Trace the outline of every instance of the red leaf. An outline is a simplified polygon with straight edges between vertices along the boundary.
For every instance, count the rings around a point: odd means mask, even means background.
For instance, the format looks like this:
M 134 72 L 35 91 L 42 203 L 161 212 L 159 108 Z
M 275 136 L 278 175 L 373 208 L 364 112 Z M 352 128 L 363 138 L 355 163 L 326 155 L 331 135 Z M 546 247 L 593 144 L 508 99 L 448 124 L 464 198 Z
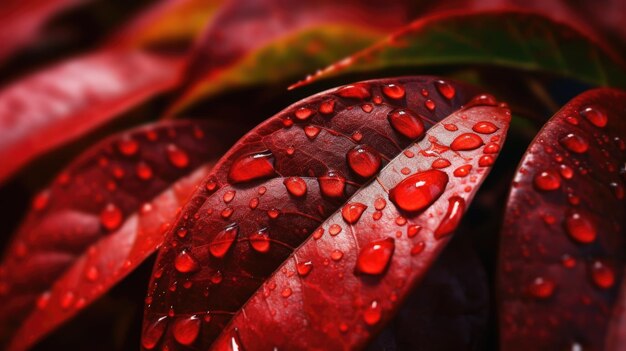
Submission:
M 138 52 L 105 51 L 95 54 L 76 58 L 35 74 L 0 90 L 0 157 L 3 161 L 3 166 L 0 170 L 0 183 L 36 156 L 80 136 L 86 132 L 106 122 L 139 103 L 170 88 L 179 81 L 180 61 Z
M 32 344 L 107 291 L 151 254 L 162 242 L 164 232 L 175 217 L 180 206 L 195 189 L 196 183 L 207 174 L 211 163 L 225 150 L 224 145 L 232 142 L 230 130 L 204 123 L 181 121 L 151 125 L 116 135 L 91 148 L 59 175 L 52 185 L 33 200 L 32 209 L 19 230 L 0 268 L 0 291 L 3 301 L 0 311 L 1 329 L 5 338 L 18 327 L 22 327 L 13 337 L 13 349 L 22 349 Z
M 74 0 L 3 0 L 0 4 L 0 23 L 2 23 L 2 31 L 0 31 L 0 64 L 15 52 L 28 44 L 37 37 L 41 28 L 51 17 L 60 12 L 74 6 L 79 5 L 82 1 Z
M 286 285 L 272 277 L 252 299 L 263 300 L 263 293 L 272 289 L 276 312 L 291 310 L 290 321 L 293 325 L 269 326 L 272 315 L 263 304 L 264 315 L 249 323 L 250 331 L 267 322 L 267 333 L 257 340 L 259 349 L 272 343 L 292 349 L 302 348 L 297 342 L 316 343 L 310 335 L 298 337 L 302 331 L 292 330 L 305 312 L 292 302 L 313 291 L 303 291 L 298 285 L 298 273 L 307 278 L 324 280 L 322 295 L 314 295 L 321 313 L 327 314 L 329 323 L 334 321 L 333 312 L 346 311 L 338 307 L 353 294 L 335 297 L 338 304 L 329 305 L 324 296 L 339 293 L 353 279 L 359 280 L 367 274 L 388 269 L 387 277 L 393 277 L 399 272 L 397 260 L 411 249 L 407 240 L 393 236 L 398 227 L 417 235 L 418 227 L 406 228 L 404 221 L 415 221 L 414 215 L 406 214 L 407 219 L 388 213 L 395 211 L 386 194 L 373 194 L 380 183 L 372 183 L 347 204 L 348 208 L 335 213 L 355 191 L 369 181 L 359 171 L 375 169 L 373 174 L 412 143 L 413 127 L 422 129 L 431 120 L 440 120 L 469 102 L 475 92 L 455 83 L 450 85 L 456 92 L 448 99 L 439 93 L 432 77 L 410 77 L 357 83 L 315 95 L 289 107 L 253 130 L 222 158 L 206 180 L 205 187 L 197 192 L 183 211 L 183 216 L 173 228 L 184 228 L 189 234 L 183 239 L 170 232 L 168 242 L 160 252 L 148 295 L 142 343 L 147 350 L 160 345 L 176 349 L 189 342 L 199 349 L 206 349 L 245 302 L 280 265 L 285 267 L 276 274 L 279 280 L 289 276 L 295 285 Z M 435 206 L 437 217 L 444 216 L 450 198 L 467 200 L 472 193 L 473 185 L 482 179 L 486 169 L 477 165 L 468 177 L 458 178 L 447 174 L 468 161 L 446 148 L 454 135 L 465 133 L 487 111 L 495 116 L 499 131 L 483 138 L 500 138 L 506 130 L 505 108 L 478 107 L 455 114 L 446 126 L 438 125 L 435 133 L 421 142 L 422 152 L 414 146 L 396 159 L 378 179 L 388 189 L 407 174 L 436 165 L 443 168 L 442 161 L 436 161 L 441 152 L 454 165 L 420 178 L 425 180 L 441 178 L 441 173 L 452 180 Z M 373 223 L 372 216 L 379 218 L 380 229 L 394 228 L 391 239 L 372 230 L 361 243 L 363 253 L 358 276 L 353 275 L 357 252 L 349 228 L 343 226 L 346 221 L 355 223 L 354 228 Z M 177 266 L 189 254 L 198 269 L 190 272 Z M 429 234 L 426 249 L 421 257 L 432 260 L 435 246 Z M 271 330 L 282 330 L 283 336 L 292 335 L 294 344 L 274 339 Z M 325 273 L 326 269 L 337 266 L 347 270 L 342 279 Z M 329 342 L 327 348 L 333 348 L 333 341 L 326 339 L 340 333 L 335 325 L 326 337 L 318 335 L 320 343 Z M 420 224 L 430 234 L 434 221 L 426 225 L 420 215 Z M 436 198 L 437 186 L 421 191 Z M 297 251 L 298 264 L 287 257 L 304 242 Z M 457 224 L 453 215 L 444 227 L 450 229 Z M 462 154 L 474 156 L 482 153 L 482 147 Z M 329 215 L 332 220 L 313 232 Z M 193 331 L 194 338 L 186 339 L 185 330 Z M 178 327 L 193 320 L 193 328 Z M 384 300 L 385 320 L 390 305 Z M 307 251 L 319 243 L 320 251 Z M 373 239 L 381 239 L 376 245 L 367 245 Z M 250 339 L 242 334 L 244 345 Z M 237 314 L 236 325 L 242 327 L 239 318 Z M 354 150 L 360 157 L 351 158 Z M 326 244 L 335 239 L 338 245 Z M 397 199 L 405 196 L 398 192 Z M 364 340 L 351 342 L 363 344 Z
M 510 193 L 501 241 L 500 257 L 501 341 L 502 347 L 511 350 L 600 349 L 605 349 L 605 340 L 612 313 L 623 314 L 623 310 L 615 309 L 624 265 L 624 175 L 626 123 L 623 117 L 626 110 L 626 94 L 613 90 L 604 89 L 586 92 L 565 105 L 544 127 L 529 148 L 521 162 Z

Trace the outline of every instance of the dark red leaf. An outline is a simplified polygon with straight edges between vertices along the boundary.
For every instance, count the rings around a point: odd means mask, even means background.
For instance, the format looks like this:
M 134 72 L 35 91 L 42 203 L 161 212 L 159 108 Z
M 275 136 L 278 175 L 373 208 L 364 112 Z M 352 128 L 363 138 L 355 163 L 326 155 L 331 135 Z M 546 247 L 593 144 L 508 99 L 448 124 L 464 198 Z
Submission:
M 328 315 L 327 322 L 332 325 L 327 336 L 316 335 L 331 348 L 337 340 L 327 340 L 340 333 L 333 313 L 355 313 L 341 308 L 352 294 L 327 298 L 344 290 L 354 279 L 375 282 L 368 274 L 386 271 L 395 286 L 398 272 L 407 273 L 397 262 L 400 257 L 407 263 L 405 250 L 419 251 L 419 238 L 427 244 L 421 257 L 430 261 L 442 245 L 434 245 L 431 232 L 451 205 L 454 210 L 436 233 L 444 238 L 456 225 L 465 203 L 486 172 L 477 163 L 483 147 L 468 151 L 453 152 L 447 147 L 457 135 L 470 132 L 474 123 L 487 119 L 496 124 L 499 131 L 482 137 L 487 144 L 500 145 L 507 128 L 506 109 L 491 106 L 468 109 L 455 114 L 445 126 L 439 124 L 432 135 L 394 160 L 378 178 L 380 183 L 371 183 L 339 211 L 350 195 L 369 181 L 361 174 L 375 174 L 416 139 L 424 138 L 424 128 L 458 110 L 475 96 L 473 89 L 451 82 L 454 93 L 447 98 L 437 92 L 436 79 L 428 77 L 410 77 L 356 83 L 315 95 L 289 107 L 253 130 L 222 158 L 184 210 L 159 255 L 148 295 L 142 343 L 145 350 L 159 346 L 177 349 L 186 344 L 205 350 L 256 290 L 250 309 L 256 309 L 256 301 L 265 300 L 263 292 L 273 290 L 271 305 L 279 316 L 291 315 L 289 323 L 270 326 L 272 314 L 263 303 L 263 315 L 254 314 L 258 320 L 250 321 L 242 338 L 245 345 L 258 325 L 269 334 L 259 336 L 259 349 L 275 345 L 299 349 L 298 342 L 316 344 L 311 335 L 300 335 L 299 324 L 312 307 L 300 309 L 297 304 L 304 294 L 314 294 L 319 313 Z M 437 216 L 429 224 L 423 223 L 424 216 L 415 217 L 412 213 L 397 214 L 389 198 L 380 188 L 381 183 L 388 190 L 407 174 L 430 168 L 432 163 L 441 168 L 418 177 L 426 181 L 450 177 L 450 182 L 421 187 L 415 191 L 435 198 L 444 194 L 427 213 Z M 374 230 L 364 235 L 360 250 L 355 247 L 347 222 L 354 223 L 352 228 L 373 224 L 372 216 L 380 219 L 378 229 L 385 229 L 390 238 Z M 476 164 L 468 177 L 452 176 L 454 168 L 469 162 Z M 299 276 L 326 282 L 306 291 L 299 286 Z M 327 273 L 327 269 L 344 268 L 343 279 Z M 286 265 L 258 291 L 261 286 L 281 264 Z M 181 227 L 189 233 L 183 239 L 174 234 Z M 381 299 L 387 320 L 391 304 Z M 297 252 L 298 262 L 287 258 L 304 242 Z M 410 225 L 417 217 L 424 232 Z M 355 277 L 355 260 L 359 250 L 361 258 Z M 322 326 L 318 314 L 314 323 L 318 332 Z M 242 330 L 241 317 L 238 313 L 235 323 Z M 397 190 L 396 202 L 407 195 Z M 292 343 L 277 338 L 293 335 Z M 346 342 L 363 345 L 365 338 Z M 295 281 L 293 286 L 284 284 L 285 277 Z M 405 239 L 404 231 L 410 231 L 411 240 Z M 316 229 L 330 215 L 331 221 Z M 448 165 L 438 156 L 445 153 Z M 320 250 L 308 251 L 319 243 Z M 363 333 L 354 333 L 355 338 L 363 337 Z M 394 237 L 398 229 L 402 237 Z
M 3 301 L 0 311 L 1 328 L 5 338 L 18 327 L 22 328 L 13 337 L 13 349 L 21 349 L 32 344 L 104 293 L 130 272 L 161 245 L 169 223 L 174 220 L 178 210 L 209 170 L 210 166 L 223 152 L 233 139 L 228 129 L 201 122 L 180 121 L 146 126 L 111 137 L 88 150 L 57 177 L 51 186 L 33 199 L 32 208 L 15 237 L 0 268 L 0 295 Z
M 105 51 L 73 59 L 44 70 L 0 90 L 0 157 L 4 165 L 0 169 L 0 183 L 35 157 L 51 149 L 76 138 L 145 100 L 172 87 L 179 81 L 181 64 L 179 60 L 171 59 L 140 52 Z
M 605 340 L 612 313 L 623 314 L 623 310 L 616 307 L 625 258 L 624 174 L 626 123 L 626 94 L 613 90 L 604 89 L 586 92 L 565 105 L 544 127 L 529 148 L 518 169 L 509 198 L 501 241 L 500 284 L 501 306 L 501 346 L 505 349 L 516 350 L 605 349 Z
M 78 5 L 86 1 L 72 0 L 3 0 L 0 4 L 0 23 L 2 23 L 2 31 L 0 31 L 0 64 L 16 51 L 27 45 L 40 34 L 41 27 L 52 17 L 56 14 L 71 7 Z

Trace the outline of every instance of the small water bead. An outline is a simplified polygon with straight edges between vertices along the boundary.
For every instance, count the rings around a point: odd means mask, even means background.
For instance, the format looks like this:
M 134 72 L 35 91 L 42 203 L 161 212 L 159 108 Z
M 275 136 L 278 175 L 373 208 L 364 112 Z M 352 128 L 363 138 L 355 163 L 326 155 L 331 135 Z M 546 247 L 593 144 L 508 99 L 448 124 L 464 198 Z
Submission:
M 371 96 L 369 85 L 361 83 L 356 83 L 358 84 L 347 85 L 338 89 L 336 92 L 337 95 L 341 97 L 346 98 L 360 99 L 362 100 L 370 98 Z
M 181 227 L 177 229 L 176 233 L 179 238 L 185 238 L 187 235 L 188 231 L 185 227 Z
M 266 193 L 267 189 L 265 186 L 260 186 L 257 191 L 258 194 L 260 195 L 264 195 Z
M 438 92 L 444 97 L 449 100 L 453 99 L 455 95 L 456 92 L 454 86 L 453 86 L 449 83 L 442 80 L 436 80 L 434 84 Z
M 373 106 L 370 104 L 365 104 L 361 105 L 362 112 L 363 111 L 367 113 L 369 113 L 373 110 Z
M 130 156 L 134 155 L 138 152 L 139 148 L 139 143 L 135 140 L 130 137 L 125 137 L 117 143 L 117 147 L 119 152 L 123 155 L 126 156 Z
M 268 218 L 275 219 L 279 217 L 281 213 L 281 211 L 276 208 L 273 208 L 267 211 Z
M 295 176 L 293 177 L 289 177 L 284 180 L 283 183 L 289 193 L 294 196 L 299 197 L 306 195 L 307 191 L 307 185 L 305 181 L 299 177 Z
M 444 128 L 449 131 L 457 131 L 458 129 L 458 127 L 454 124 L 447 123 L 449 124 L 444 124 Z
M 535 176 L 533 180 L 534 185 L 538 190 L 547 191 L 551 191 L 559 189 L 561 184 L 561 178 L 559 174 L 553 170 L 546 170 L 544 171 L 538 172 Z
M 411 248 L 410 254 L 413 256 L 417 255 L 424 251 L 426 245 L 425 244 L 423 241 L 421 241 L 417 243 Z
M 576 259 L 571 256 L 567 254 L 566 254 L 561 257 L 561 262 L 564 267 L 570 269 L 575 267 L 576 265 Z
M 552 296 L 556 287 L 555 282 L 549 279 L 542 277 L 536 277 L 531 283 L 528 289 L 530 294 L 534 297 L 538 299 L 544 299 L 548 298 Z
M 372 215 L 373 220 L 377 221 L 381 219 L 379 218 L 382 218 L 382 211 L 376 210 L 378 211 L 375 211 Z
M 223 200 L 226 204 L 227 203 L 231 202 L 234 198 L 236 194 L 236 191 L 232 190 L 227 190 L 223 195 Z
M 220 271 L 216 271 L 211 275 L 210 279 L 213 284 L 220 284 L 223 280 L 223 275 Z
M 323 236 L 324 230 L 323 228 L 319 227 L 314 231 L 312 235 L 315 240 L 318 240 Z
M 476 149 L 484 144 L 482 139 L 476 134 L 472 133 L 463 133 L 455 138 L 451 144 L 450 143 L 450 148 L 455 151 L 465 151 L 472 150 Z
M 34 198 L 31 205 L 31 208 L 36 211 L 40 211 L 47 207 L 50 197 L 50 191 L 48 190 L 44 190 L 37 194 Z
M 169 162 L 174 166 L 178 168 L 186 168 L 189 164 L 189 158 L 187 153 L 174 144 L 168 144 L 166 148 L 166 152 L 168 157 Z
M 296 118 L 303 121 L 304 120 L 308 119 L 313 113 L 314 112 L 310 109 L 306 107 L 302 107 L 297 110 L 296 109 L 295 116 Z
M 382 315 L 382 309 L 379 302 L 375 300 L 368 305 L 363 313 L 363 319 L 366 324 L 370 326 L 376 325 L 381 319 Z
M 311 125 L 308 125 L 304 127 L 304 132 L 308 139 L 310 140 L 314 140 L 320 132 L 321 130 L 319 127 Z
M 486 121 L 480 121 L 475 124 L 472 128 L 473 131 L 477 133 L 484 134 L 491 134 L 495 132 L 499 129 L 496 125 L 490 122 Z
M 424 97 L 428 97 L 429 95 L 429 93 L 427 89 L 423 88 L 420 90 L 420 94 Z
M 292 146 L 288 146 L 290 147 L 287 147 L 286 151 L 287 155 L 291 156 L 294 155 L 295 151 L 295 148 Z
M 426 99 L 424 103 L 424 105 L 429 111 L 433 111 L 436 107 L 436 103 L 432 100 L 430 99 Z
M 269 228 L 263 228 L 253 233 L 249 236 L 249 240 L 251 245 L 254 250 L 260 253 L 265 253 L 269 251 L 271 245 L 271 241 L 269 235 Z
M 85 272 L 85 278 L 89 281 L 93 282 L 97 281 L 100 275 L 100 273 L 97 267 L 93 265 L 87 268 Z
M 239 227 L 236 223 L 232 223 L 226 227 L 216 235 L 214 237 L 211 241 L 209 245 L 209 250 L 212 255 L 217 258 L 221 258 L 224 257 L 231 247 L 237 236 Z
M 581 115 L 594 125 L 597 127 L 602 128 L 606 126 L 608 122 L 608 117 L 606 113 L 600 108 L 596 106 L 590 106 L 582 109 L 579 113 Z
M 74 302 L 75 298 L 75 294 L 71 291 L 66 291 L 61 297 L 60 304 L 63 309 L 68 309 Z
M 500 146 L 496 143 L 487 143 L 483 149 L 483 153 L 488 154 L 494 154 L 500 151 Z
M 382 91 L 384 95 L 391 99 L 402 99 L 405 95 L 405 89 L 402 85 L 396 84 L 387 84 L 382 87 Z
M 401 226 L 405 225 L 407 222 L 406 218 L 402 216 L 398 216 L 395 221 L 396 225 Z
M 195 271 L 199 268 L 197 261 L 191 255 L 188 250 L 184 249 L 176 256 L 174 263 L 174 265 L 177 271 L 181 273 L 187 273 Z
M 579 123 L 579 119 L 573 116 L 570 115 L 565 117 L 565 121 L 572 125 L 578 125 Z
M 274 164 L 274 157 L 270 149 L 261 151 L 241 156 L 233 162 L 229 169 L 228 178 L 231 183 L 240 183 L 265 178 L 275 175 Z
M 176 320 L 173 324 L 172 333 L 176 341 L 180 344 L 189 346 L 196 340 L 199 334 L 201 322 L 201 320 L 195 315 L 188 317 L 183 317 Z
M 292 289 L 288 287 L 284 289 L 283 289 L 281 293 L 281 296 L 285 298 L 287 298 L 291 296 L 292 294 Z
M 437 170 L 429 170 L 420 172 L 407 177 L 401 181 L 393 188 L 389 192 L 389 197 L 392 202 L 402 210 L 413 212 L 420 211 L 429 206 L 441 196 L 448 182 L 448 177 L 447 173 Z
M 283 126 L 286 128 L 290 128 L 294 123 L 293 119 L 292 119 L 289 117 L 285 117 L 282 121 Z
M 363 136 L 361 132 L 357 131 L 356 131 L 352 134 L 351 138 L 356 142 L 360 142 L 362 140 Z
M 357 258 L 356 269 L 355 267 L 356 272 L 371 275 L 378 275 L 382 273 L 388 265 L 395 249 L 395 240 L 392 238 L 384 238 L 386 239 L 375 240 L 365 245 L 361 248 Z
M 589 216 L 583 213 L 576 211 L 570 211 L 566 217 L 564 221 L 564 225 L 567 232 L 572 239 L 580 243 L 588 244 L 596 240 L 597 232 L 595 226 L 593 222 Z
M 441 222 L 435 231 L 433 236 L 437 239 L 440 239 L 452 233 L 458 226 L 465 210 L 465 200 L 458 196 L 452 196 L 448 201 L 448 209 Z
M 340 261 L 343 256 L 343 252 L 339 250 L 334 250 L 331 254 L 331 259 L 335 261 Z
M 145 328 L 142 334 L 141 344 L 144 348 L 149 350 L 154 349 L 159 342 L 165 331 L 167 324 L 167 316 L 162 316 L 151 323 Z
M 335 236 L 339 234 L 342 230 L 341 226 L 337 224 L 332 224 L 329 228 L 329 233 L 331 236 Z
M 559 172 L 563 178 L 568 179 L 572 179 L 574 175 L 574 171 L 568 166 L 564 164 L 561 164 L 559 167 Z
M 152 178 L 153 174 L 151 167 L 147 164 L 142 161 L 137 164 L 136 169 L 136 174 L 139 179 L 144 180 L 148 180 Z
M 220 214 L 222 218 L 227 219 L 231 217 L 234 212 L 234 209 L 231 207 L 227 207 L 223 209 Z
M 320 189 L 323 196 L 334 198 L 343 197 L 346 183 L 346 179 L 337 172 L 333 171 L 328 171 L 326 175 L 318 178 Z
M 418 235 L 422 228 L 421 226 L 417 225 L 409 225 L 407 229 L 407 236 L 410 238 L 412 238 Z
M 310 261 L 307 261 L 303 262 L 298 262 L 296 266 L 297 274 L 303 277 L 308 275 L 311 271 L 313 267 L 313 263 Z
M 589 146 L 588 142 L 585 138 L 574 133 L 569 133 L 563 137 L 559 140 L 560 144 L 568 150 L 572 152 L 581 154 L 587 151 Z
M 377 210 L 381 210 L 385 208 L 386 207 L 386 203 L 385 199 L 378 197 L 380 198 L 376 198 L 374 202 L 374 208 Z
M 423 136 L 425 131 L 424 124 L 420 116 L 407 109 L 395 109 L 388 113 L 388 120 L 391 125 L 397 132 L 410 139 L 417 139 Z
M 217 188 L 217 182 L 215 178 L 213 177 L 211 177 L 207 182 L 205 185 L 206 190 L 210 192 L 212 192 L 216 190 Z
M 351 224 L 357 223 L 361 216 L 367 207 L 367 206 L 361 203 L 358 203 L 349 203 L 343 206 L 342 211 L 342 217 L 346 223 Z
M 322 114 L 327 114 L 325 115 L 331 114 L 334 112 L 335 104 L 335 100 L 331 99 L 330 99 L 321 103 L 319 107 L 319 112 Z
M 467 164 L 459 167 L 454 170 L 453 175 L 456 177 L 465 177 L 468 175 L 472 168 L 472 165 L 468 164 Z
M 480 157 L 478 163 L 480 167 L 486 167 L 491 166 L 495 163 L 494 158 L 492 155 L 484 155 Z
M 615 273 L 612 267 L 608 265 L 604 262 L 599 260 L 595 260 L 591 265 L 591 277 L 594 284 L 598 287 L 602 289 L 608 289 L 612 287 L 615 283 Z
M 374 149 L 366 145 L 358 145 L 349 151 L 346 157 L 351 170 L 363 178 L 368 178 L 376 174 L 380 168 L 382 162 L 380 154 Z
M 442 169 L 450 166 L 451 164 L 449 160 L 442 158 L 437 158 L 431 165 L 431 167 L 435 169 Z
M 112 231 L 118 228 L 121 224 L 123 220 L 123 215 L 121 210 L 117 206 L 112 203 L 108 203 L 100 213 L 100 221 L 103 227 L 108 231 Z

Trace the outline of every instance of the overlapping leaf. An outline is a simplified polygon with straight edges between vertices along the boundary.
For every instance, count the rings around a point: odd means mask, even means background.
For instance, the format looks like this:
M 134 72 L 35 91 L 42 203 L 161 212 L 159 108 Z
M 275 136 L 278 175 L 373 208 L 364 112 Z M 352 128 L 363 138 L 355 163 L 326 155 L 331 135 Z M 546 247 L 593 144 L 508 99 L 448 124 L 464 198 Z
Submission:
M 29 346 L 104 293 L 130 272 L 161 245 L 164 233 L 175 218 L 180 206 L 195 189 L 198 181 L 206 175 L 211 165 L 234 139 L 232 129 L 204 122 L 179 121 L 146 126 L 109 138 L 89 150 L 57 177 L 53 184 L 34 198 L 31 211 L 24 221 L 7 252 L 0 270 L 0 294 L 3 300 L 0 312 L 4 339 L 19 326 L 19 331 L 13 337 L 13 350 Z
M 10 176 L 33 158 L 80 136 L 91 129 L 108 121 L 143 101 L 176 85 L 179 81 L 181 64 L 180 60 L 161 57 L 136 51 L 127 52 L 110 50 L 72 59 L 37 73 L 0 90 L 0 157 L 4 165 L 0 169 L 0 182 Z
M 505 350 L 605 349 L 617 350 L 623 347 L 624 329 L 619 322 L 624 319 L 623 297 L 619 297 L 625 262 L 625 229 L 624 176 L 626 124 L 626 94 L 615 90 L 599 89 L 584 93 L 567 104 L 544 126 L 521 161 L 509 198 L 500 247 L 501 347 Z
M 484 140 L 473 132 L 469 137 L 475 144 L 476 151 L 451 151 L 446 145 L 476 123 L 479 115 L 494 124 L 484 141 L 491 152 L 497 151 L 507 127 L 506 109 L 497 107 L 475 107 L 455 114 L 446 126 L 438 125 L 436 133 L 398 156 L 414 140 L 424 137 L 425 126 L 442 119 L 470 102 L 476 92 L 463 86 L 427 77 L 410 77 L 358 83 L 315 95 L 291 106 L 253 130 L 222 158 L 183 211 L 182 218 L 171 228 L 168 241 L 160 252 L 148 294 L 142 341 L 143 348 L 168 347 L 174 349 L 189 347 L 207 348 L 243 304 L 261 285 L 263 291 L 270 289 L 275 278 L 262 284 L 293 252 L 303 241 L 308 242 L 297 251 L 300 258 L 302 248 L 323 243 L 310 273 L 312 278 L 325 272 L 324 259 L 333 268 L 353 259 L 358 251 L 351 250 L 351 227 L 336 219 L 339 213 L 332 215 L 355 191 L 377 175 L 382 166 L 398 155 L 378 180 L 388 186 L 408 174 L 434 166 L 446 168 L 435 175 L 440 180 L 457 166 L 464 165 L 451 179 L 444 197 L 433 207 L 436 218 L 445 217 L 449 198 L 454 191 L 457 198 L 467 200 L 486 172 L 487 161 L 493 161 L 494 154 L 487 155 L 480 165 L 465 165 L 478 162 Z M 385 193 L 374 205 L 374 196 L 367 200 L 368 211 L 362 215 L 371 225 L 373 216 L 380 218 L 380 228 L 393 228 L 406 238 L 404 231 L 417 231 L 417 227 L 408 226 L 407 221 L 422 217 L 393 215 L 394 208 Z M 294 308 L 301 291 L 282 285 L 273 292 L 280 299 L 276 310 Z M 410 234 L 411 240 L 425 240 L 424 259 L 430 260 L 441 245 L 434 245 L 430 234 L 420 238 Z M 298 281 L 293 259 L 288 259 L 284 270 L 277 270 L 276 277 Z M 451 230 L 463 211 L 457 208 L 454 218 L 446 222 Z M 397 237 L 397 249 L 403 252 L 408 242 Z M 324 275 L 328 285 L 338 284 L 334 276 Z M 492 102 L 491 98 L 482 95 L 474 103 Z M 424 224 L 425 235 L 439 221 Z M 332 221 L 313 232 L 329 215 Z M 332 240 L 337 240 L 339 252 L 333 253 Z M 356 216 L 362 207 L 346 210 Z M 299 310 L 290 322 L 300 318 L 304 310 Z M 334 326 L 328 337 L 340 331 Z M 370 183 L 367 188 L 378 187 L 380 183 Z M 325 303 L 324 294 L 318 297 L 321 304 Z M 264 295 L 260 289 L 254 299 Z M 367 196 L 368 189 L 359 196 Z M 251 323 L 250 331 L 257 329 Z M 271 322 L 259 319 L 259 323 Z
M 320 77 L 329 76 L 338 72 L 359 72 L 385 69 L 457 64 L 495 65 L 530 71 L 536 71 L 573 78 L 596 85 L 626 86 L 626 70 L 623 58 L 613 52 L 605 46 L 597 43 L 591 38 L 564 23 L 551 21 L 548 17 L 530 12 L 510 11 L 466 12 L 442 12 L 441 13 L 417 20 L 402 30 L 371 47 L 331 66 L 295 85 L 305 84 Z

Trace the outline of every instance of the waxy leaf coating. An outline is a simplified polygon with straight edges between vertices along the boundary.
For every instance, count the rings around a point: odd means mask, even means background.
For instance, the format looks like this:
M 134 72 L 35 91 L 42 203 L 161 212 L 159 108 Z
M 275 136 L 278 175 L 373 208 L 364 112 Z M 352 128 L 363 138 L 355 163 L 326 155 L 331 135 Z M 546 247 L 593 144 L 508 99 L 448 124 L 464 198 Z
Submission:
M 0 267 L 0 295 L 3 301 L 0 311 L 3 333 L 18 330 L 13 339 L 13 349 L 22 349 L 32 344 L 104 293 L 129 273 L 162 244 L 165 233 L 182 205 L 234 137 L 230 129 L 206 122 L 179 121 L 150 125 L 115 135 L 89 149 L 58 176 L 50 186 L 33 199 L 32 207 L 10 246 Z
M 318 94 L 294 104 L 257 127 L 239 141 L 217 164 L 201 188 L 185 207 L 168 235 L 168 240 L 160 252 L 149 288 L 142 340 L 143 349 L 166 348 L 208 348 L 232 317 L 256 290 L 269 288 L 262 283 L 305 241 L 323 237 L 345 237 L 349 232 L 344 223 L 359 223 L 365 218 L 393 206 L 387 197 L 373 203 L 360 201 L 345 203 L 350 195 L 369 181 L 363 174 L 378 174 L 379 170 L 414 141 L 422 138 L 427 127 L 474 101 L 492 101 L 485 96 L 474 99 L 476 92 L 460 84 L 442 81 L 431 77 L 407 77 L 354 83 Z M 395 238 L 380 237 L 382 241 L 362 246 L 360 274 L 373 274 L 386 271 L 396 248 Z M 484 137 L 486 143 L 497 134 L 496 146 L 503 140 L 501 136 L 506 130 L 505 107 L 476 107 L 468 110 L 467 120 L 479 111 L 490 112 L 484 118 L 495 116 L 500 129 L 495 134 Z M 422 158 L 441 167 L 438 155 L 449 148 L 427 140 L 431 147 L 423 150 L 424 156 L 417 156 L 418 149 L 406 151 L 403 159 Z M 344 258 L 353 260 L 356 253 L 338 246 L 320 251 L 318 258 L 340 263 Z M 476 164 L 472 174 L 453 183 L 461 183 L 471 191 L 452 198 L 465 201 L 486 169 Z M 312 266 L 303 261 L 292 267 L 293 260 L 288 260 L 290 276 L 294 279 L 321 271 L 321 264 Z M 285 299 L 300 293 L 285 286 L 274 292 Z M 391 178 L 398 180 L 401 173 L 416 171 L 416 165 L 411 163 L 411 168 L 393 170 Z M 458 133 L 471 131 L 459 114 L 451 123 L 459 122 Z M 451 230 L 464 208 L 457 208 L 448 222 Z M 332 224 L 315 229 L 329 216 L 338 210 Z M 445 96 L 436 87 L 443 83 L 454 92 Z M 443 204 L 436 207 L 445 212 L 449 199 L 442 197 Z M 452 133 L 448 131 L 441 141 L 452 142 Z M 185 236 L 175 235 L 178 230 L 185 231 Z M 289 300 L 280 300 L 281 309 Z M 470 153 L 483 153 L 481 147 Z M 458 153 L 447 150 L 452 157 Z M 356 269 L 352 264 L 350 274 Z
M 520 164 L 511 189 L 501 240 L 499 276 L 500 302 L 501 344 L 502 350 L 610 349 L 611 343 L 605 343 L 612 318 L 623 318 L 624 311 L 618 299 L 622 281 L 625 258 L 625 229 L 624 176 L 626 124 L 626 93 L 609 89 L 590 90 L 573 99 L 550 119 L 529 147 Z M 612 344 L 614 350 L 620 342 Z

